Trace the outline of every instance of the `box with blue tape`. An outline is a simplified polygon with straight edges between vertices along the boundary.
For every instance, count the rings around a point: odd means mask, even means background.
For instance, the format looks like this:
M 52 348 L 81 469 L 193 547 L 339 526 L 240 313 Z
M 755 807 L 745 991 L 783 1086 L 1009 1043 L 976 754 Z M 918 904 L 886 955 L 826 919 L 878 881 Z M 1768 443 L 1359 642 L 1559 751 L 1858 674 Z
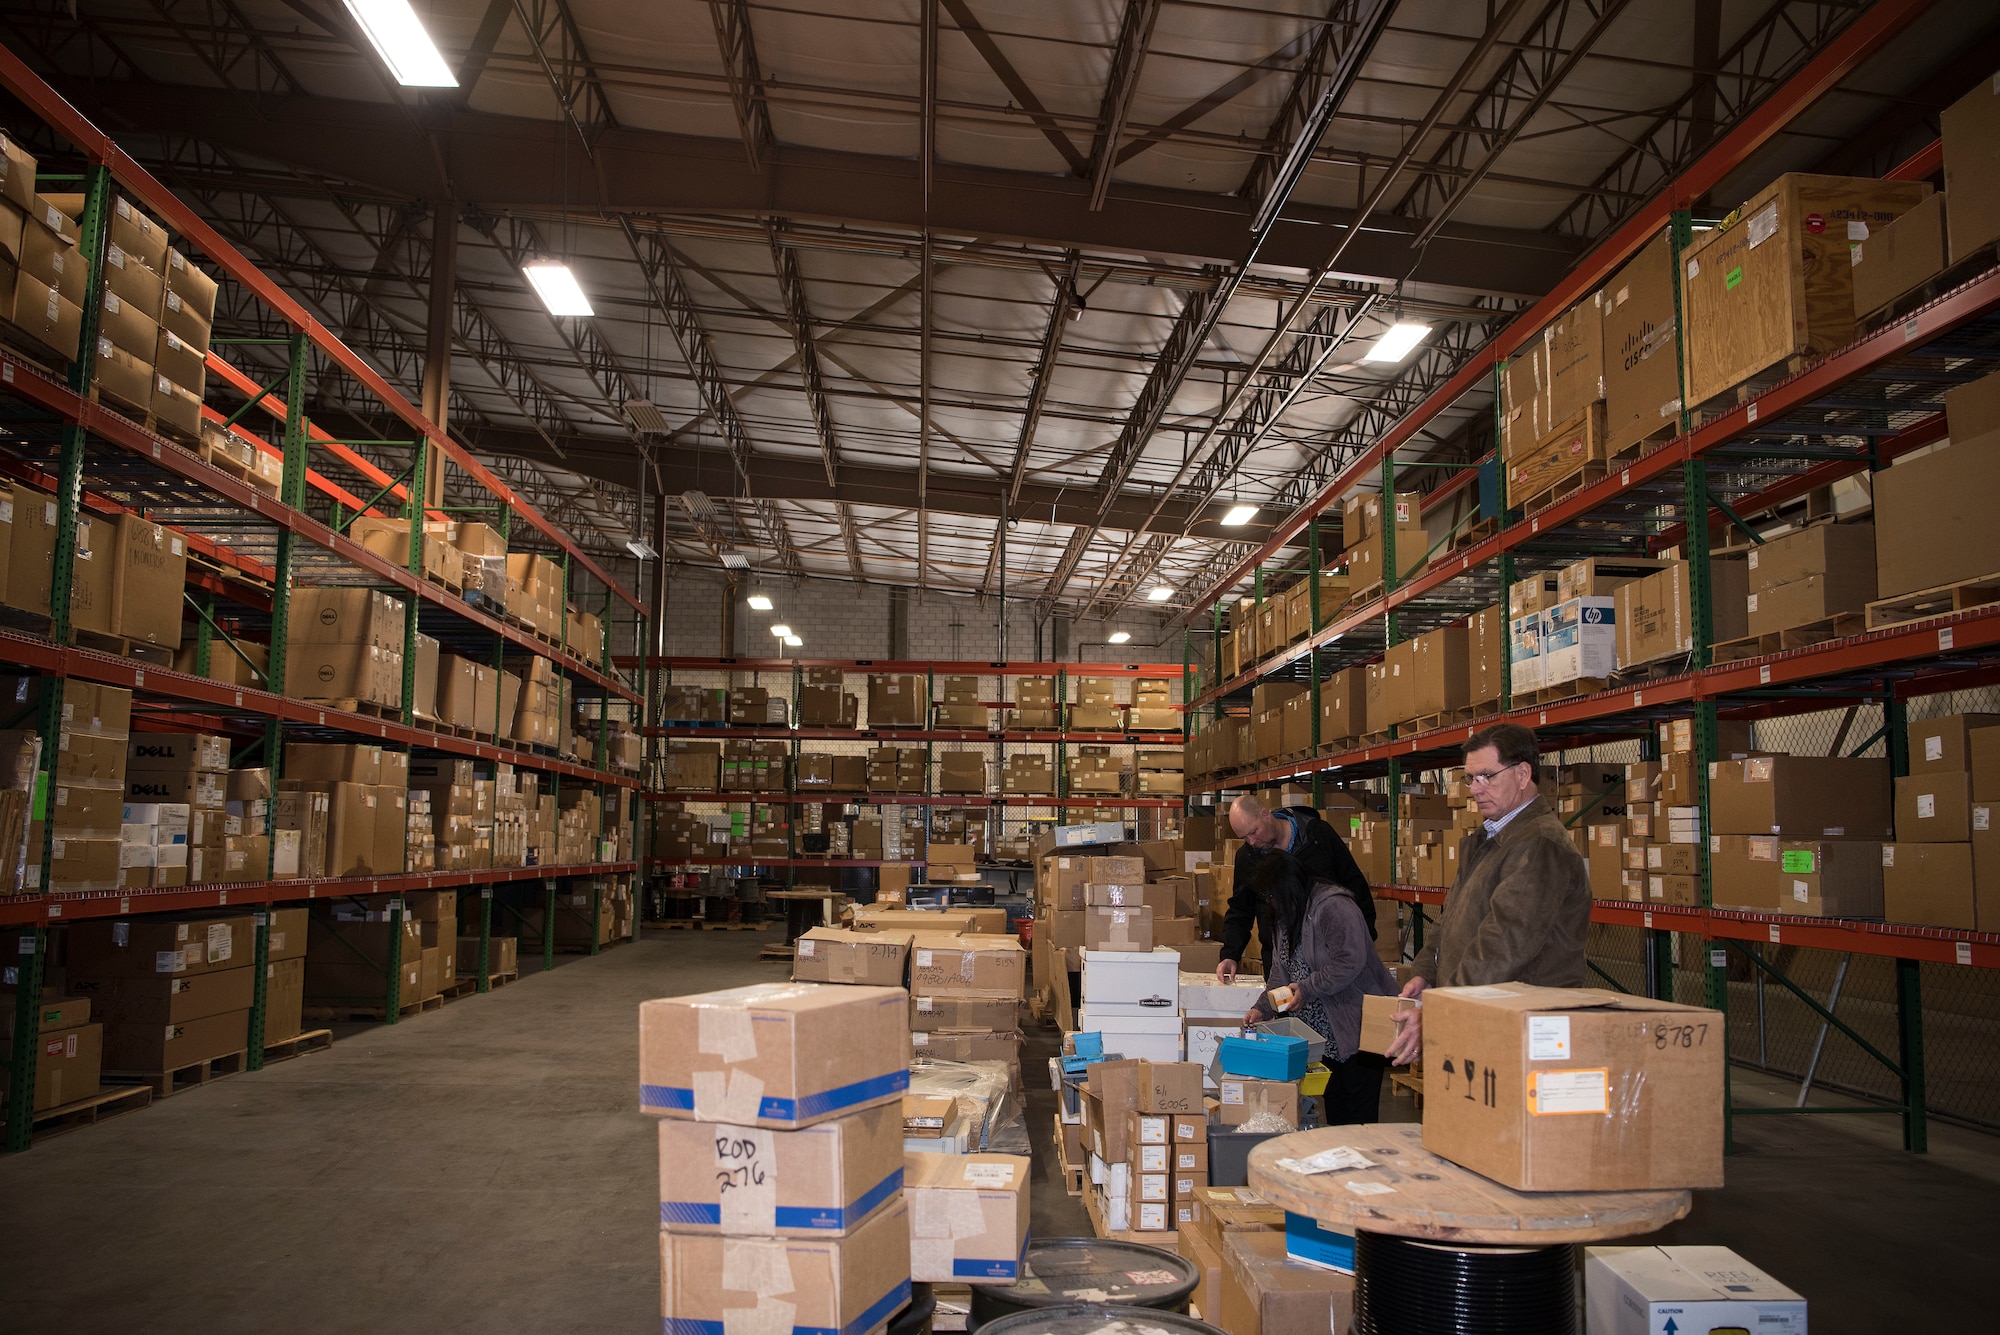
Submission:
M 903 1109 L 899 1104 L 879 1106 L 793 1132 L 665 1119 L 659 1123 L 661 1225 L 675 1230 L 743 1235 L 810 1237 L 844 1235 L 901 1195 L 904 1174 Z

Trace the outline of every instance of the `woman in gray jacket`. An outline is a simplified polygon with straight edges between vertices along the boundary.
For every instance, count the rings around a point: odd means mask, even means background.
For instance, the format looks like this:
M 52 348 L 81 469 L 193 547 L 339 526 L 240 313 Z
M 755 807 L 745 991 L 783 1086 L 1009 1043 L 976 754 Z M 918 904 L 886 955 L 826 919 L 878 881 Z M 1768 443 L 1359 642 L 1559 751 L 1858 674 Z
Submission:
M 1275 958 L 1266 961 L 1267 991 L 1246 1018 L 1246 1024 L 1268 1020 L 1280 1013 L 1298 1018 L 1327 1039 L 1326 1064 L 1331 1072 L 1324 1100 L 1327 1125 L 1376 1122 L 1385 1063 L 1381 1057 L 1357 1052 L 1363 994 L 1394 995 L 1398 989 L 1393 975 L 1376 954 L 1372 896 L 1328 881 L 1313 881 L 1295 860 L 1281 854 L 1266 861 L 1257 889 L 1269 903 L 1276 930 Z

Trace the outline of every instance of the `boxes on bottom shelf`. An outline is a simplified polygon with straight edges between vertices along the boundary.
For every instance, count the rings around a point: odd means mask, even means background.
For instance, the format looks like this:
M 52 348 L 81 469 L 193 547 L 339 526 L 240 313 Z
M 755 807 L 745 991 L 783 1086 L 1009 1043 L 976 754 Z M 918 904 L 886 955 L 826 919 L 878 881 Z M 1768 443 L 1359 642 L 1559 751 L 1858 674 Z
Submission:
M 911 1244 L 908 1207 L 899 1199 L 843 1238 L 766 1239 L 663 1231 L 660 1236 L 662 1313 L 667 1331 L 749 1329 L 777 1332 L 800 1329 L 865 1332 L 881 1326 L 909 1301 Z

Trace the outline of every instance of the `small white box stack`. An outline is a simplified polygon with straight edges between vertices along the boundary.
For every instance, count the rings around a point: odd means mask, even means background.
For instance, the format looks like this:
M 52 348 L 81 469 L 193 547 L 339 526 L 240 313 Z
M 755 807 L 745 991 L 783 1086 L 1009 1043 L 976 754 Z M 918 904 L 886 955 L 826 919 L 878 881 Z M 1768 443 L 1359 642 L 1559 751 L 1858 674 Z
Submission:
M 1182 1060 L 1179 1002 L 1179 952 L 1163 945 L 1148 952 L 1082 951 L 1082 1006 L 1078 1018 L 1079 1031 L 1103 1033 L 1105 1051 L 1129 1059 L 1174 1062 Z

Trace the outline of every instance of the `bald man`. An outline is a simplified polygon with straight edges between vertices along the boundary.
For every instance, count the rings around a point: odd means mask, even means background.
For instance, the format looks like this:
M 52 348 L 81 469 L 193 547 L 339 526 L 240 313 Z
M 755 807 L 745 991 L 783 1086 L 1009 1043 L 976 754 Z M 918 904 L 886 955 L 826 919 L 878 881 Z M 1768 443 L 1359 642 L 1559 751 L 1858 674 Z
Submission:
M 1267 960 L 1274 939 L 1269 912 L 1255 885 L 1260 864 L 1279 853 L 1289 854 L 1300 862 L 1310 881 L 1328 881 L 1366 897 L 1369 885 L 1340 835 L 1309 806 L 1270 808 L 1255 796 L 1245 795 L 1232 802 L 1229 815 L 1232 830 L 1244 843 L 1235 856 L 1232 892 L 1225 916 L 1221 960 L 1216 971 L 1219 981 L 1228 982 L 1235 977 L 1255 926 Z

